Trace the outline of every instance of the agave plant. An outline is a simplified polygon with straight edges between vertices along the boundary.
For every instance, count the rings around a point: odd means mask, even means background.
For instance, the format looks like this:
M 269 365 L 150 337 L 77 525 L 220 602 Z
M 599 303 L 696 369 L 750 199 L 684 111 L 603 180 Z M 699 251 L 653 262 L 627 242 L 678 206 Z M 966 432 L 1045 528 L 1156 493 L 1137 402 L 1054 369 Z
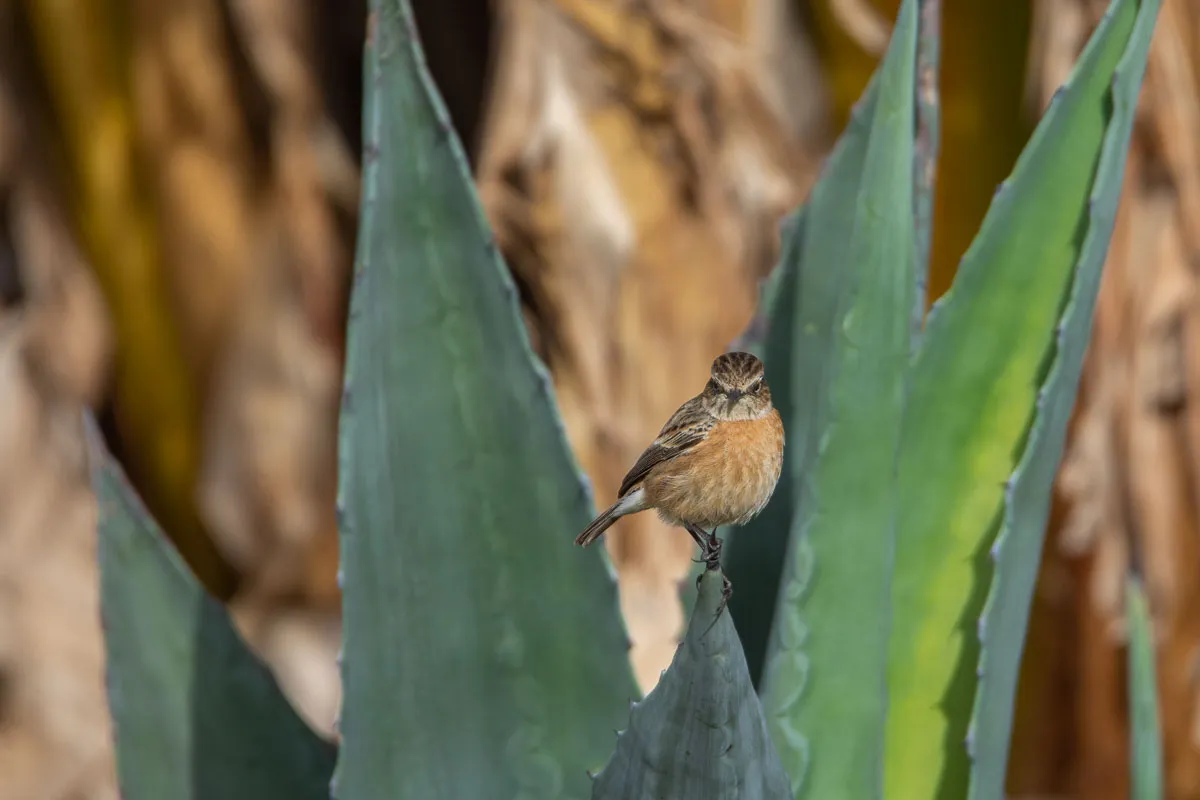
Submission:
M 511 281 L 481 212 L 459 142 L 425 68 L 407 0 L 374 0 L 367 30 L 362 199 L 341 422 L 339 506 L 344 624 L 340 743 L 323 742 L 294 714 L 264 666 L 246 649 L 219 604 L 203 594 L 94 435 L 109 694 L 125 798 L 463 798 L 910 799 L 1002 797 L 1017 674 L 1053 480 L 1063 447 L 1122 179 L 1132 120 L 1160 0 L 1115 0 L 994 201 L 949 293 L 925 317 L 922 287 L 928 239 L 928 184 L 914 182 L 918 127 L 929 133 L 929 107 L 916 104 L 917 63 L 931 63 L 915 0 L 903 0 L 886 55 L 805 206 L 785 224 L 783 254 L 762 294 L 762 325 L 746 341 L 764 358 L 790 440 L 784 474 L 770 506 L 747 528 L 728 532 L 725 568 L 735 587 L 728 613 L 720 613 L 722 575 L 703 575 L 685 640 L 655 689 L 637 703 L 612 575 L 604 556 L 574 548 L 571 537 L 589 520 L 593 500 L 565 442 L 548 377 L 530 349 Z M 1130 580 L 1131 690 L 1137 796 L 1158 797 L 1161 786 L 1149 634 L 1138 583 Z

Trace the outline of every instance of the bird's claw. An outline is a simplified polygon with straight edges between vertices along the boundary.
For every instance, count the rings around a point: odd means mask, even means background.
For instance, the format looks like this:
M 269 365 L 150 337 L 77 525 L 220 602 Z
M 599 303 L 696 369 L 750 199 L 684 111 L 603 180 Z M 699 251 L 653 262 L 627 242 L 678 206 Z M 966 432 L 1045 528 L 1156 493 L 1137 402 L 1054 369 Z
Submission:
M 702 549 L 701 557 L 708 570 L 715 571 L 720 569 L 720 561 L 723 545 L 723 541 L 714 534 L 709 534 Z
M 722 549 L 722 541 L 714 536 L 710 535 L 707 539 L 703 540 L 699 559 L 693 559 L 693 563 L 704 563 L 706 572 L 702 572 L 697 578 L 697 587 L 698 589 L 705 573 L 709 571 L 716 571 L 720 569 L 720 560 Z
M 698 591 L 705 574 L 710 571 L 720 571 L 723 540 L 716 536 L 715 532 L 707 533 L 696 527 L 688 525 L 687 530 L 700 547 L 700 559 L 693 559 L 693 563 L 703 563 L 707 569 L 698 576 L 695 583 Z M 732 594 L 732 585 L 727 576 L 722 573 L 722 598 L 714 618 L 714 623 L 726 606 Z

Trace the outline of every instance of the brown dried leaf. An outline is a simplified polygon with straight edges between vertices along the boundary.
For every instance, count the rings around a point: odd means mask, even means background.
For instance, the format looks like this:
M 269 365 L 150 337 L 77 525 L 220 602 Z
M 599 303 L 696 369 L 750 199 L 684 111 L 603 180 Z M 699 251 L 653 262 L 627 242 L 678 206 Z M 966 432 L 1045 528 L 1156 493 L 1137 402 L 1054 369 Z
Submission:
M 337 402 L 340 396 L 340 361 L 327 345 L 316 340 L 304 310 L 296 276 L 281 249 L 264 256 L 239 304 L 236 325 L 230 335 L 231 343 L 216 379 L 208 424 L 208 444 L 201 478 L 200 503 L 218 536 L 223 551 L 242 574 L 244 587 L 238 602 L 274 603 L 306 591 L 310 577 L 308 561 L 317 537 L 337 537 L 334 513 Z M 327 581 L 332 584 L 337 563 L 329 564 Z M 277 249 L 288 245 L 282 234 L 276 240 Z
M 337 404 L 343 331 L 344 284 L 352 248 L 335 219 L 335 208 L 353 213 L 358 191 L 356 166 L 324 108 L 314 48 L 314 9 L 278 0 L 189 0 L 168 4 L 139 0 L 130 4 L 140 137 L 157 201 L 166 261 L 192 365 L 204 392 L 204 443 L 197 495 L 212 538 L 239 573 L 241 587 L 233 602 L 251 645 L 262 646 L 255 632 L 274 630 L 275 616 L 309 604 L 322 613 L 338 605 L 336 526 L 333 514 Z M 302 670 L 313 652 L 276 648 L 265 654 L 275 668 L 289 674 Z M 291 697 L 302 708 L 321 707 L 320 693 Z M 313 692 L 312 683 L 295 683 L 297 692 Z M 321 655 L 333 665 L 336 645 Z M 326 730 L 332 719 L 313 722 Z
M 882 56 L 891 35 L 891 24 L 869 0 L 829 0 L 829 8 L 838 23 L 865 52 L 877 58 Z
M 129 4 L 134 34 L 132 54 L 138 131 L 157 203 L 157 217 L 172 298 L 192 370 L 201 386 L 208 386 L 230 324 L 235 300 L 242 292 L 252 266 L 253 223 L 258 205 L 255 155 L 230 60 L 232 50 L 222 25 L 218 0 L 185 0 L 173 3 L 137 0 Z
M 352 246 L 335 222 L 335 209 L 355 211 L 358 175 L 349 151 L 328 117 L 318 82 L 312 11 L 281 0 L 239 0 L 228 5 L 234 38 L 249 66 L 242 79 L 252 84 L 267 106 L 263 160 L 257 166 L 264 184 L 254 196 L 254 234 L 244 254 L 255 266 L 234 303 L 222 361 L 214 375 L 207 427 L 208 439 L 200 500 L 221 544 L 243 573 L 244 587 L 234 602 L 248 638 L 281 673 L 294 674 L 310 669 L 311 650 L 271 649 L 258 632 L 274 630 L 282 618 L 306 607 L 322 615 L 337 607 L 337 530 L 334 515 L 337 404 L 340 392 L 345 290 Z M 318 691 L 311 682 L 295 682 L 292 698 L 302 709 L 315 709 L 314 724 L 327 731 L 333 718 L 321 718 L 325 691 L 336 691 L 336 686 Z M 326 663 L 335 664 L 336 643 L 322 638 Z
M 80 423 L 83 406 L 97 397 L 109 361 L 110 335 L 99 292 L 57 207 L 49 201 L 45 177 L 25 153 L 0 180 L 0 194 L 7 194 L 9 217 L 0 228 L 12 232 L 12 245 L 26 290 L 20 307 L 0 310 L 0 474 L 0 765 L 5 797 L 14 800 L 116 800 L 118 796 L 103 675 L 104 653 L 99 620 L 99 581 L 95 549 L 95 505 L 88 478 Z

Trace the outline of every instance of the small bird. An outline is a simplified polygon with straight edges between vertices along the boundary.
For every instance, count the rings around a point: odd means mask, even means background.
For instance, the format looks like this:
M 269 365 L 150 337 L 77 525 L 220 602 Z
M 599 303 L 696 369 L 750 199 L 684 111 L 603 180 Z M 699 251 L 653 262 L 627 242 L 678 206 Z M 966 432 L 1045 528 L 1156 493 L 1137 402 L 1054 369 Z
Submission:
M 684 527 L 700 547 L 702 559 L 710 569 L 718 568 L 722 543 L 714 532 L 720 525 L 745 524 L 763 509 L 771 497 L 781 473 L 785 438 L 781 417 L 773 406 L 761 360 L 747 352 L 733 352 L 720 355 L 712 362 L 711 377 L 700 394 L 684 403 L 671 417 L 622 480 L 617 501 L 594 519 L 574 541 L 583 547 L 595 542 L 618 518 L 653 508 L 664 522 Z

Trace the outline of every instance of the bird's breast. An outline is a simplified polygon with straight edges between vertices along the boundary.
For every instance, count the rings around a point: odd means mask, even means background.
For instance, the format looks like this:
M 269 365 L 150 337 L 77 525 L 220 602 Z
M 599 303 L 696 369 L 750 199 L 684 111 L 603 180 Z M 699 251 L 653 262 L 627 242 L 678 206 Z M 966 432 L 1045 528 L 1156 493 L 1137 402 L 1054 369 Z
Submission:
M 782 466 L 784 439 L 783 427 L 777 411 L 773 410 L 763 418 L 743 421 L 723 421 L 714 426 L 705 440 L 686 454 L 655 468 L 645 483 L 650 501 L 668 521 L 693 523 L 707 529 L 728 524 L 743 524 L 759 512 L 770 498 L 778 481 Z

